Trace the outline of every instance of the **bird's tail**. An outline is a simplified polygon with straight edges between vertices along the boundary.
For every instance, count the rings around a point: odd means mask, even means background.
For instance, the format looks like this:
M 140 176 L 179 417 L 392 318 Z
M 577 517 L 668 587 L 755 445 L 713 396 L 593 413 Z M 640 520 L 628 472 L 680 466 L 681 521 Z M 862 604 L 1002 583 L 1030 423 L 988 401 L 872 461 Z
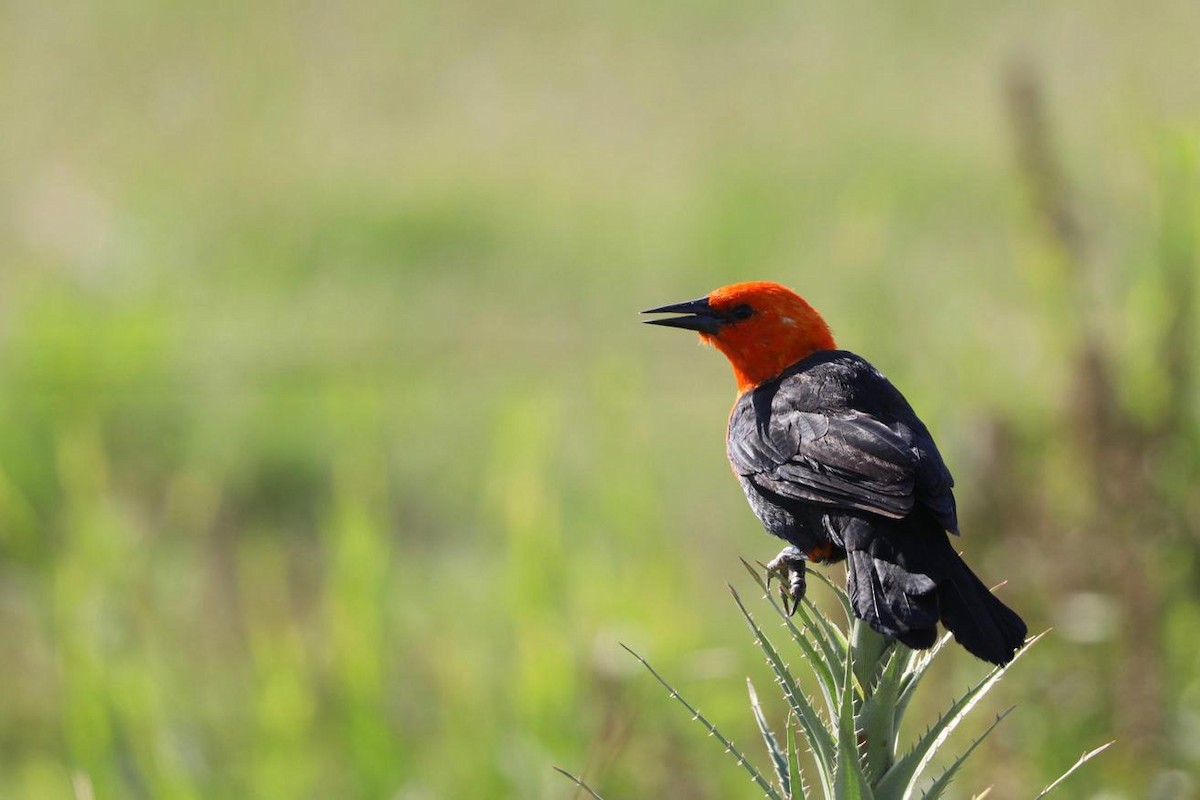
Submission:
M 976 656 L 997 665 L 1008 664 L 1027 637 L 1027 627 L 1022 618 L 995 596 L 967 566 L 947 542 L 948 556 L 945 560 L 949 567 L 947 576 L 939 581 L 937 593 L 941 621 L 963 647 Z
M 945 535 L 931 537 L 926 531 L 919 548 L 893 548 L 886 537 L 871 536 L 868 546 L 847 548 L 848 590 L 856 614 L 878 631 L 916 649 L 928 648 L 936 642 L 939 619 L 962 646 L 977 657 L 997 665 L 1007 664 L 1025 640 L 1028 628 L 1020 617 L 992 594 L 956 553 Z

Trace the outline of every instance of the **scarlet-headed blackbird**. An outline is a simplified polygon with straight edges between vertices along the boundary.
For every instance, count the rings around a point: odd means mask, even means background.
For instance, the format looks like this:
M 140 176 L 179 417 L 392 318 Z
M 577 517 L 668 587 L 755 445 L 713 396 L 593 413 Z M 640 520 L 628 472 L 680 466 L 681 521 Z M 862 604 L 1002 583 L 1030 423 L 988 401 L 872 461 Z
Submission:
M 739 394 L 728 423 L 727 456 L 750 504 L 767 531 L 790 543 L 769 566 L 769 573 L 779 574 L 794 605 L 803 596 L 805 562 L 847 562 L 847 587 L 855 614 L 877 631 L 918 649 L 934 644 L 939 619 L 967 651 L 996 665 L 1008 663 L 1026 638 L 1027 627 L 1020 617 L 991 594 L 951 546 L 947 533 L 959 533 L 952 478 L 930 434 L 901 393 L 865 359 L 836 347 L 826 322 L 804 299 L 777 283 L 753 282 L 722 287 L 697 300 L 648 310 L 682 315 L 649 322 L 699 332 L 701 339 L 724 353 L 733 367 Z

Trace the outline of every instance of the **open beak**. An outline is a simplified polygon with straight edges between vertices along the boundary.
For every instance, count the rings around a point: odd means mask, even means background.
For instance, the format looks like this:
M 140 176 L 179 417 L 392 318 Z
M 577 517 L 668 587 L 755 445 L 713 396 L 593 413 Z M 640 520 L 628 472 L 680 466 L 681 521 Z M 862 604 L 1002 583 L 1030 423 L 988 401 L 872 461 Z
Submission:
M 648 324 L 692 330 L 711 335 L 715 335 L 728 320 L 722 313 L 711 308 L 707 296 L 696 300 L 663 306 L 646 310 L 640 313 L 670 313 L 686 315 L 668 318 L 644 320 Z

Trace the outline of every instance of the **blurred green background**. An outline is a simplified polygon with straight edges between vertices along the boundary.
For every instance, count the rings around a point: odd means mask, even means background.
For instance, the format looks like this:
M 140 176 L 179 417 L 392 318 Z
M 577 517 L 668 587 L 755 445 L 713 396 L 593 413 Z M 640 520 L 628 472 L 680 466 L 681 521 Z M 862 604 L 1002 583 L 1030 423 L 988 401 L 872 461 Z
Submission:
M 1194 798 L 1200 761 L 1200 428 L 1197 416 L 1197 237 L 1200 233 L 1200 9 L 1194 2 L 914 3 L 537 3 L 48 3 L 12 0 L 0 6 L 0 797 L 567 798 L 575 791 L 551 766 L 580 772 L 608 798 L 754 798 L 750 783 L 617 645 L 629 642 L 740 743 L 755 738 L 742 676 L 771 684 L 724 584 L 752 593 L 737 559 L 775 555 L 723 463 L 723 428 L 734 387 L 723 360 L 684 334 L 640 327 L 635 312 L 742 279 L 774 279 L 796 288 L 826 314 L 843 346 L 866 355 L 898 383 L 934 431 L 958 480 L 966 556 L 1037 629 L 1056 628 L 995 691 L 995 709 L 1018 705 L 956 787 L 960 798 L 994 785 L 992 798 L 1030 797 L 1087 749 L 1115 737 L 1117 745 L 1070 781 L 1063 797 Z M 959 651 L 926 701 L 931 714 L 984 669 Z

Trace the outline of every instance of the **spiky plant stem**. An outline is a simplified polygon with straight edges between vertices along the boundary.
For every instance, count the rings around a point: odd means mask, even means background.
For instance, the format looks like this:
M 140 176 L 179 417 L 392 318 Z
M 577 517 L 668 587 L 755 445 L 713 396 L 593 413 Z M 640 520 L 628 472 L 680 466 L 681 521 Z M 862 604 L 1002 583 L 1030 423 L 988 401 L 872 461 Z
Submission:
M 950 637 L 947 633 L 932 649 L 916 652 L 879 634 L 852 616 L 848 595 L 818 572 L 810 573 L 831 590 L 847 622 L 840 627 L 806 597 L 796 611 L 797 624 L 764 588 L 759 572 L 743 561 L 813 674 L 821 697 L 817 702 L 805 694 L 785 658 L 731 586 L 734 601 L 772 671 L 790 712 L 784 737 L 776 736 L 769 726 L 753 685 L 748 680 L 751 708 L 773 766 L 774 782 L 760 769 L 641 656 L 626 648 L 731 755 L 768 799 L 783 800 L 939 800 L 967 758 L 1012 709 L 1000 713 L 937 777 L 927 778 L 925 772 L 945 748 L 951 735 L 1015 663 L 993 669 L 946 709 L 926 731 L 905 747 L 899 737 L 902 719 L 921 680 Z M 1039 800 L 1108 744 L 1084 755 L 1078 762 L 1037 796 Z M 819 779 L 813 789 L 805 785 L 800 766 L 807 759 Z M 1017 653 L 1018 659 L 1045 634 L 1034 637 Z M 599 797 L 576 777 L 563 772 L 594 797 Z

